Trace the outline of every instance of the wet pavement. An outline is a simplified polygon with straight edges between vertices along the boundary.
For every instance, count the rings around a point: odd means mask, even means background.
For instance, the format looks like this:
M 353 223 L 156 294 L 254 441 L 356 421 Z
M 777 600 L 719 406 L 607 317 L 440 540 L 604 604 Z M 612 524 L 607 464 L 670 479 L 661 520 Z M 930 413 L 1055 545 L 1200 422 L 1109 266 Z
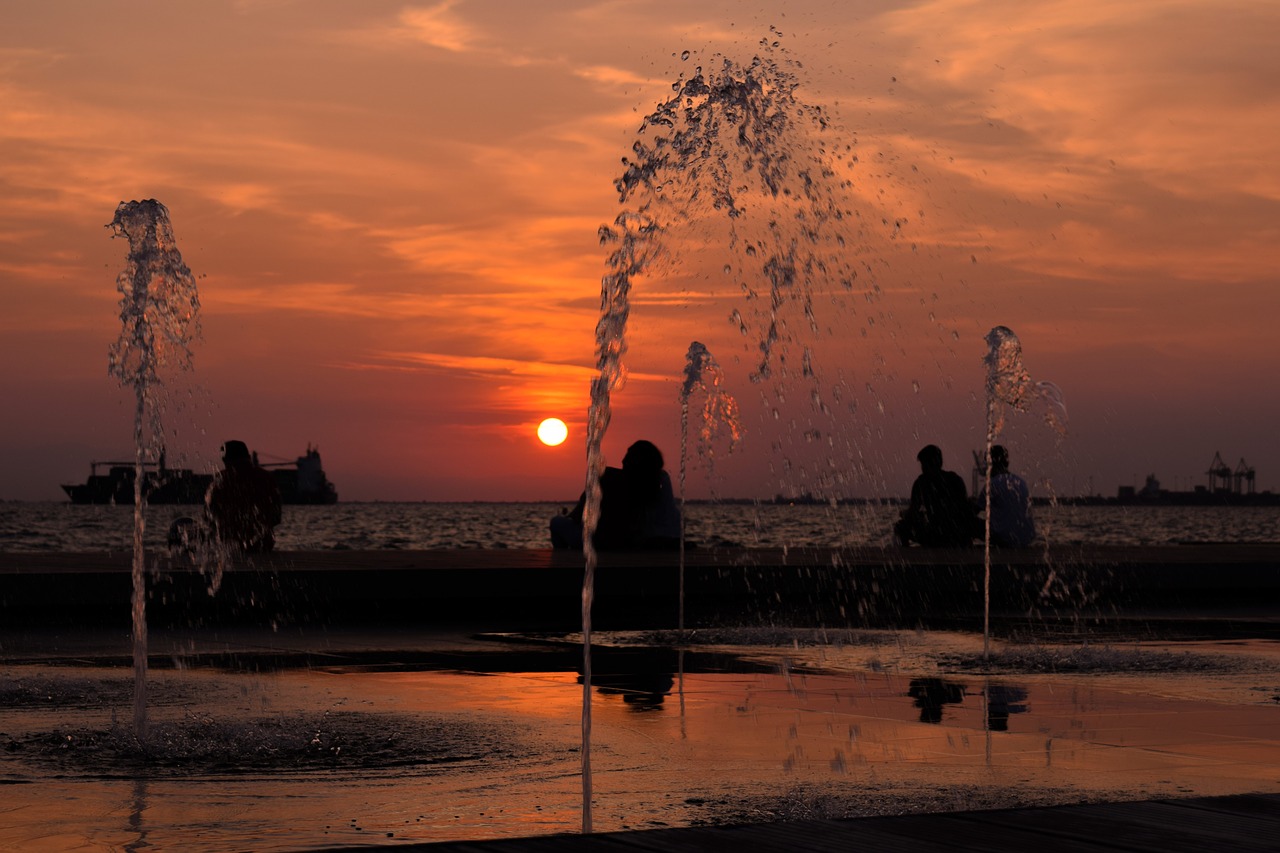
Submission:
M 0 782 L 5 788 L 0 845 L 13 850 L 105 849 L 298 850 L 578 832 L 582 824 L 580 647 L 574 635 L 474 635 L 398 629 L 160 632 L 152 636 L 151 739 L 143 750 L 127 734 L 132 704 L 127 635 L 85 632 L 1 634 Z M 596 832 L 1095 802 L 1280 792 L 1280 643 L 1264 640 L 1174 642 L 1132 638 L 1057 644 L 996 642 L 985 664 L 980 636 L 950 632 L 726 630 L 687 634 L 598 634 L 593 657 L 592 818 Z

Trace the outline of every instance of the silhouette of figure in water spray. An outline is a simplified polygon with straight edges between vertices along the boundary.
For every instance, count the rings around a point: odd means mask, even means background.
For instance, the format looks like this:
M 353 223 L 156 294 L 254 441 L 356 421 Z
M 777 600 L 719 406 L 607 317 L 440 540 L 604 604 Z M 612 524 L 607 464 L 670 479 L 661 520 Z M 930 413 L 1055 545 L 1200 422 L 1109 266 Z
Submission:
M 135 393 L 134 445 L 135 455 L 132 596 L 134 687 L 134 733 L 141 741 L 146 733 L 147 624 L 145 610 L 145 556 L 144 545 L 146 498 L 143 466 L 150 450 L 159 456 L 164 447 L 162 372 L 171 366 L 186 371 L 191 365 L 190 344 L 200 335 L 199 302 L 195 280 L 177 248 L 166 206 L 155 200 L 121 202 L 110 225 L 113 237 L 126 237 L 130 243 L 126 265 L 117 278 L 117 288 L 122 296 L 120 305 L 121 335 L 109 352 L 109 373 Z

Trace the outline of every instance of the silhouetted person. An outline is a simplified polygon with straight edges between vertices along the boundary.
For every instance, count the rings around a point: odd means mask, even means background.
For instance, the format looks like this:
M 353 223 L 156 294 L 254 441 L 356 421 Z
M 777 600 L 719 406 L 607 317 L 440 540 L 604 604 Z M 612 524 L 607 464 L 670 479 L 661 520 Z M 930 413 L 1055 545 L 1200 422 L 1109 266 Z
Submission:
M 991 450 L 990 490 L 991 494 L 990 521 L 991 544 L 1002 547 L 1027 547 L 1035 538 L 1036 532 L 1031 513 L 1031 501 L 1027 484 L 1023 478 L 1009 471 L 1009 460 L 1007 451 L 1002 445 L 994 445 Z M 985 488 L 980 497 L 979 506 L 985 508 Z
M 218 542 L 247 553 L 270 552 L 274 547 L 274 527 L 280 523 L 282 516 L 281 500 L 278 488 L 271 474 L 256 464 L 243 441 L 231 440 L 222 445 L 224 469 L 217 475 L 206 496 L 206 511 L 213 537 Z
M 623 459 L 622 468 L 607 467 L 600 478 L 601 502 L 593 543 L 600 550 L 678 549 L 680 536 L 680 515 L 660 450 L 649 441 L 641 440 L 631 445 Z M 551 520 L 552 545 L 557 548 L 582 548 L 585 491 L 573 510 Z
M 941 450 L 936 445 L 927 445 L 917 455 L 923 473 L 913 482 L 910 504 L 894 527 L 895 539 L 904 546 L 912 542 L 928 547 L 966 546 L 971 544 L 976 532 L 976 516 L 970 503 L 963 478 L 954 472 L 943 470 L 943 458 Z

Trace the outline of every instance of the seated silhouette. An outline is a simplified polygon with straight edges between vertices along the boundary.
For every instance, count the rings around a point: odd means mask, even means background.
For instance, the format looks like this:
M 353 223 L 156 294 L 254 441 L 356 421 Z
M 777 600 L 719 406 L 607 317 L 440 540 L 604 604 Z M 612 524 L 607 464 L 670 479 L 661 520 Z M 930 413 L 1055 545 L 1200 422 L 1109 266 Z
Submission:
M 968 546 L 979 533 L 977 517 L 969 501 L 964 480 L 958 474 L 943 469 L 943 454 L 936 445 L 927 445 L 917 455 L 922 472 L 913 483 L 910 504 L 894 527 L 895 541 L 904 546 L 914 542 L 926 547 L 947 547 Z
M 678 549 L 680 537 L 680 514 L 660 450 L 649 441 L 641 440 L 630 445 L 620 468 L 607 467 L 600 478 L 601 502 L 593 543 L 596 550 Z M 585 491 L 572 511 L 551 519 L 551 539 L 554 547 L 580 549 L 583 544 L 583 519 L 586 503 Z
M 1027 484 L 1024 479 L 1009 470 L 1009 459 L 1007 450 L 1002 445 L 994 445 L 991 450 L 990 469 L 990 528 L 992 545 L 1009 548 L 1028 547 L 1037 536 L 1031 513 L 1031 501 Z M 986 500 L 986 488 L 978 496 L 978 507 L 985 512 Z

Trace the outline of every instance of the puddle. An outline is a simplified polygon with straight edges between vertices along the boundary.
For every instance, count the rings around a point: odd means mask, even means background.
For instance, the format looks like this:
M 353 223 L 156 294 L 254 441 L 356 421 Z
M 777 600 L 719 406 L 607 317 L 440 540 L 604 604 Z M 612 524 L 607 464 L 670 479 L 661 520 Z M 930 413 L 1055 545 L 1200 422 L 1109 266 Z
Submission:
M 981 639 L 959 634 L 884 631 L 843 637 L 715 635 L 683 650 L 646 648 L 653 635 L 600 636 L 593 713 L 594 826 L 598 830 L 1233 793 L 1280 791 L 1280 651 L 1273 642 L 1126 644 L 1089 650 L 999 647 L 992 674 L 978 672 L 972 654 Z M 293 850 L 575 832 L 581 827 L 580 736 L 581 690 L 571 638 L 448 638 L 335 634 L 287 649 L 278 638 L 167 638 L 176 667 L 152 672 L 152 737 L 144 750 L 124 731 L 131 717 L 128 668 L 100 665 L 111 642 L 67 641 L 62 658 L 9 663 L 0 678 L 0 778 L 5 794 L 0 844 L 5 849 Z

